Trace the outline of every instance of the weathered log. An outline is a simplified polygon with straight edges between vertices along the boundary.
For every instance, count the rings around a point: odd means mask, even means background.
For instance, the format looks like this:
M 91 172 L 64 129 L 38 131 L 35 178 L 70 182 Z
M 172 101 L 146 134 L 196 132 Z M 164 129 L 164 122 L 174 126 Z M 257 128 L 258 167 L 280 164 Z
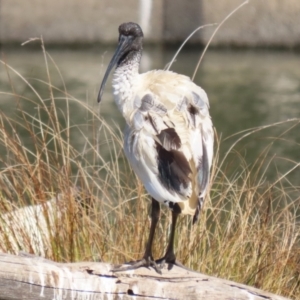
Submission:
M 84 262 L 76 263 L 58 263 L 38 257 L 29 255 L 16 256 L 8 254 L 0 253 L 0 300 L 41 299 L 47 300 L 78 299 L 94 300 L 103 299 L 202 299 L 208 300 L 237 299 L 265 300 L 263 299 L 281 300 L 285 298 L 244 285 L 187 270 L 174 266 L 170 270 L 166 264 L 161 276 L 152 269 L 142 268 L 136 270 L 111 273 L 112 265 L 105 263 Z
M 52 256 L 51 236 L 55 236 L 60 229 L 58 225 L 62 223 L 67 214 L 75 213 L 83 211 L 84 206 L 91 204 L 89 195 L 80 194 L 80 191 L 71 187 L 68 193 L 60 193 L 51 199 L 36 205 L 28 205 L 21 208 L 16 208 L 14 203 L 1 199 L 1 201 L 5 201 L 5 211 L 0 210 L 0 251 L 5 252 L 16 253 L 20 250 L 34 253 L 43 256 Z M 72 204 L 73 211 L 68 211 L 70 208 Z

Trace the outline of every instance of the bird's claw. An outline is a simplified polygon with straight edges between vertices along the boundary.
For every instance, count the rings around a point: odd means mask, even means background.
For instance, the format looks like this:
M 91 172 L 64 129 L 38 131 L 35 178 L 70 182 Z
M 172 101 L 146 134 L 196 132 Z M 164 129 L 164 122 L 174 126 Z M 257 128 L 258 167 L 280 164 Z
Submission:
M 119 265 L 114 267 L 111 271 L 112 272 L 119 272 L 133 270 L 137 269 L 141 267 L 148 267 L 146 268 L 152 267 L 157 273 L 161 275 L 162 273 L 161 269 L 163 269 L 150 257 L 146 258 L 144 258 L 138 261 L 130 262 L 125 264 L 125 266 L 123 265 Z
M 163 257 L 157 260 L 156 259 L 156 264 L 159 265 L 159 268 L 162 269 L 164 268 L 167 263 L 168 265 L 168 269 L 171 269 L 174 265 L 176 266 L 190 271 L 190 269 L 186 268 L 182 263 L 177 260 L 175 255 L 172 252 L 171 254 L 167 254 Z

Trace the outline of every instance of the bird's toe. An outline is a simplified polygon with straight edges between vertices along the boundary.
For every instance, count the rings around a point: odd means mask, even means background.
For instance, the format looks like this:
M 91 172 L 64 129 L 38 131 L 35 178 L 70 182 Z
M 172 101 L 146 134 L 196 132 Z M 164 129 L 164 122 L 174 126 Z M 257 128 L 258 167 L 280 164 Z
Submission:
M 147 268 L 152 267 L 158 274 L 162 274 L 160 266 L 154 261 L 152 257 L 150 257 L 150 256 L 137 261 L 128 262 L 123 265 L 117 265 L 110 271 L 115 272 L 119 272 L 133 270 L 137 269 L 141 267 L 145 267 Z

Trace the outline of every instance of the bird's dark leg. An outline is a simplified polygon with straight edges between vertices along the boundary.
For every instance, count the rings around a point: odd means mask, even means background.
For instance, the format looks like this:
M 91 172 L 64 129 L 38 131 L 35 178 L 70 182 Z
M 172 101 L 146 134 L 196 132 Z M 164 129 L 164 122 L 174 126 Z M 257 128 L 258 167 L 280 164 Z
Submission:
M 172 211 L 172 220 L 171 231 L 169 239 L 169 241 L 165 255 L 160 259 L 157 260 L 156 263 L 161 266 L 159 267 L 162 269 L 166 263 L 172 264 L 180 267 L 190 271 L 190 270 L 178 261 L 176 260 L 176 256 L 174 252 L 174 243 L 176 226 L 177 220 L 180 213 L 180 212 L 176 211 Z
M 152 198 L 152 203 L 151 220 L 151 224 L 150 231 L 146 247 L 145 253 L 143 257 L 143 258 L 147 260 L 149 259 L 153 261 L 152 250 L 152 245 L 154 237 L 155 231 L 160 215 L 160 204 L 156 200 Z
M 174 244 L 176 225 L 177 219 L 179 215 L 179 213 L 172 211 L 172 221 L 170 237 L 169 236 L 169 241 L 166 252 L 163 258 L 157 260 L 157 263 L 162 263 L 162 264 L 166 263 L 170 263 L 175 264 L 176 258 L 174 251 Z
M 171 231 L 169 239 L 169 243 L 167 248 L 165 256 L 166 262 L 169 262 L 174 263 L 176 259 L 176 257 L 174 251 L 174 244 L 175 234 L 177 219 L 179 215 L 178 213 L 172 212 L 172 220 Z
M 110 271 L 114 272 L 130 270 L 136 269 L 140 267 L 147 267 L 152 266 L 155 270 L 157 272 L 161 274 L 161 270 L 153 259 L 152 252 L 152 245 L 154 237 L 155 231 L 160 215 L 160 206 L 159 202 L 152 198 L 152 202 L 151 221 L 151 225 L 148 239 L 145 252 L 143 257 L 141 260 L 128 263 L 129 265 L 125 267 L 117 267 Z

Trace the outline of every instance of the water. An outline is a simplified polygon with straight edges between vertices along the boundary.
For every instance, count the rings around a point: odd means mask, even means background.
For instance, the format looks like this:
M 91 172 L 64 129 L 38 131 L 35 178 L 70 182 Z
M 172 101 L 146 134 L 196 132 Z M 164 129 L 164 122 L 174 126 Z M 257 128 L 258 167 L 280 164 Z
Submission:
M 206 54 L 194 81 L 203 87 L 209 96 L 211 108 L 210 112 L 218 135 L 223 141 L 221 145 L 221 158 L 239 136 L 229 137 L 234 134 L 247 129 L 299 117 L 300 107 L 300 74 L 299 53 L 279 51 L 250 51 L 210 50 Z M 62 79 L 53 63 L 49 64 L 52 84 L 64 90 L 64 84 L 69 93 L 73 96 L 92 105 L 97 110 L 96 99 L 101 80 L 108 62 L 112 55 L 113 48 L 99 47 L 98 49 L 62 50 L 48 50 L 50 54 L 61 73 Z M 246 164 L 251 165 L 257 157 L 267 146 L 271 145 L 267 156 L 274 159 L 265 177 L 271 179 L 279 174 L 283 174 L 300 161 L 300 126 L 293 121 L 282 125 L 263 130 L 239 142 L 234 149 L 233 156 L 237 153 L 246 159 Z M 38 92 L 45 98 L 49 97 L 48 88 L 42 83 L 31 78 L 46 80 L 46 69 L 42 51 L 29 50 L 24 47 L 19 50 L 3 50 L 2 58 L 32 83 Z M 165 49 L 161 47 L 146 47 L 142 62 L 142 71 L 158 68 L 163 68 L 171 59 L 176 49 Z M 201 53 L 200 49 L 190 48 L 181 53 L 170 70 L 191 76 Z M 0 80 L 0 91 L 11 91 L 13 86 L 17 93 L 30 98 L 35 96 L 27 85 L 10 72 L 10 80 L 7 74 L 6 68 L 1 65 Z M 113 102 L 109 79 L 101 105 L 101 112 L 108 121 L 117 120 L 122 127 L 125 123 Z M 5 115 L 16 118 L 17 101 L 14 96 L 0 94 L 0 109 Z M 82 123 L 86 117 L 74 105 L 71 109 L 71 119 L 74 124 Z M 298 166 L 290 175 L 290 180 L 299 185 L 300 170 Z M 80 149 L 83 141 L 72 135 L 71 140 Z M 21 108 L 31 113 L 36 113 L 33 106 L 27 104 Z M 235 173 L 238 166 L 231 163 L 228 168 Z M 61 110 L 65 111 L 63 103 Z

